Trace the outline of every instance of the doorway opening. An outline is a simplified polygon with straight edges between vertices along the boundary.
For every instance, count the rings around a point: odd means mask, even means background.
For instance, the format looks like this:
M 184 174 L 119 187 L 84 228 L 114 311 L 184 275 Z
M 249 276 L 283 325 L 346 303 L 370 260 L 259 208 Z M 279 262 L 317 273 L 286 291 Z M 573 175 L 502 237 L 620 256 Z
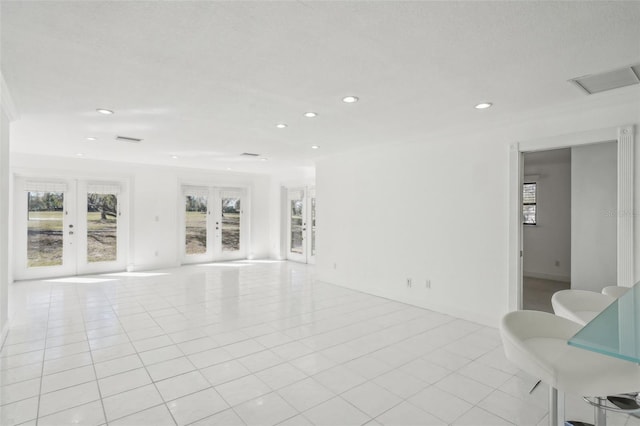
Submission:
M 510 212 L 509 309 L 514 310 L 533 307 L 526 300 L 524 278 L 550 279 L 570 284 L 570 288 L 590 290 L 599 292 L 604 286 L 615 285 L 629 287 L 634 284 L 634 214 L 634 126 L 617 128 L 609 128 L 520 143 L 511 146 L 510 163 L 510 190 L 511 208 Z M 568 147 L 571 151 L 571 200 L 569 261 L 562 261 L 555 247 L 544 252 L 538 251 L 538 260 L 525 233 L 540 232 L 549 217 L 544 197 L 557 189 L 541 180 L 543 173 L 536 173 L 529 169 L 525 172 L 526 156 L 544 151 L 557 150 Z M 546 263 L 547 271 L 533 267 L 539 259 Z M 533 222 L 525 226 L 526 221 Z
M 522 189 L 523 233 L 523 309 L 538 310 L 552 313 L 551 298 L 554 292 L 571 288 L 571 148 L 523 153 L 524 177 Z
M 523 308 L 552 312 L 551 297 L 557 291 L 571 288 L 600 292 L 603 287 L 617 284 L 616 268 L 617 260 L 616 251 L 617 225 L 615 212 L 617 204 L 617 143 L 613 141 L 561 149 L 523 153 L 524 169 L 522 198 L 523 213 Z

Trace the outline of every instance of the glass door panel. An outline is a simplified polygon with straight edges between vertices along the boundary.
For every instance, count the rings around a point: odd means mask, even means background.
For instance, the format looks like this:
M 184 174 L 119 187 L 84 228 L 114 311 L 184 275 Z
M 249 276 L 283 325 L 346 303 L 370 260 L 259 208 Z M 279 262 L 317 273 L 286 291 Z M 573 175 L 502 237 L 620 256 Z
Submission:
M 87 241 L 87 249 L 86 258 L 88 263 L 114 261 L 118 258 L 117 246 L 118 222 L 118 200 L 116 194 L 87 193 L 87 229 L 86 233 Z
M 185 224 L 185 251 L 186 255 L 203 254 L 207 252 L 207 223 L 208 197 L 199 195 L 186 195 Z
M 59 266 L 63 265 L 64 251 L 64 192 L 35 192 L 27 191 L 27 267 L 32 268 L 50 266 Z
M 287 259 L 299 262 L 306 263 L 308 251 L 306 245 L 308 240 L 306 224 L 305 189 L 302 188 L 288 189 L 286 210 L 287 218 L 287 234 L 286 238 L 287 250 Z
M 14 195 L 14 276 L 16 280 L 41 278 L 76 274 L 76 257 L 77 249 L 76 244 L 75 213 L 75 181 L 36 179 L 30 179 L 16 176 L 14 182 L 15 188 Z
M 236 252 L 240 250 L 241 238 L 240 239 L 241 225 L 241 202 L 240 198 L 222 198 L 221 201 L 221 250 L 224 252 Z
M 303 200 L 290 200 L 291 207 L 291 222 L 290 245 L 290 253 L 303 254 L 303 232 L 304 231 L 303 224 Z

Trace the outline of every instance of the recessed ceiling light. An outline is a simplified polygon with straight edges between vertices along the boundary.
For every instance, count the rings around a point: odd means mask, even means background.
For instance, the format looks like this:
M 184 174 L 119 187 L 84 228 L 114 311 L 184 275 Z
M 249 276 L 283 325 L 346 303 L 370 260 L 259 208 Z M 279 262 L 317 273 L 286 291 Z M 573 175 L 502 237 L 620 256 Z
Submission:
M 484 102 L 476 105 L 475 106 L 476 109 L 486 109 L 492 106 L 493 104 L 489 102 Z
M 317 149 L 320 147 L 317 145 L 312 145 L 311 148 L 313 149 Z
M 342 101 L 346 103 L 354 103 L 358 101 L 359 99 L 358 97 L 354 96 L 347 96 L 343 98 Z
M 267 158 L 262 158 L 259 160 L 263 161 L 267 161 Z
M 230 168 L 225 169 L 230 171 L 232 169 Z
M 177 159 L 180 158 L 176 155 L 172 155 L 171 158 L 173 159 Z
M 95 141 L 98 139 L 95 137 L 87 137 L 86 140 L 89 141 Z
M 304 113 L 304 116 L 308 118 L 312 118 L 317 117 L 318 114 L 314 112 L 308 112 Z
M 284 123 L 280 123 L 276 125 L 277 128 L 282 129 L 289 127 Z
M 110 115 L 114 114 L 114 111 L 106 109 L 100 108 L 99 107 L 96 111 L 102 114 L 106 115 Z
M 85 155 L 82 153 L 77 153 L 76 155 L 77 157 L 81 157 Z

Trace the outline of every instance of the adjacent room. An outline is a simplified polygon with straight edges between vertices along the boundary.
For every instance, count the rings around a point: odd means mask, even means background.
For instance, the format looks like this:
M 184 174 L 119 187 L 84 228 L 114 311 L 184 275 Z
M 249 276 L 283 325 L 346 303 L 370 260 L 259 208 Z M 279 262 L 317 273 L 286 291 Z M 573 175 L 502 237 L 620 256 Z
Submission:
M 640 308 L 640 158 L 640 2 L 428 1 L 3 1 L 0 14 L 0 425 L 457 425 L 577 425 L 586 423 L 640 426 Z

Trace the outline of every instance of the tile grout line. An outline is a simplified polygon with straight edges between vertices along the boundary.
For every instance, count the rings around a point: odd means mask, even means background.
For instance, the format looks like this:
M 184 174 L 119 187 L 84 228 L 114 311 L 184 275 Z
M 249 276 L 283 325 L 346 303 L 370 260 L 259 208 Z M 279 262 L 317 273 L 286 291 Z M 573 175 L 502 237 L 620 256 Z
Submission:
M 43 376 L 44 370 L 44 365 L 47 348 L 46 345 L 47 338 L 45 334 L 42 364 L 42 369 L 40 379 L 40 384 L 38 396 L 38 401 L 36 413 L 36 426 L 38 425 L 40 416 L 40 406 L 42 394 L 42 387 L 44 375 Z M 48 331 L 49 320 L 51 313 L 51 301 L 53 289 L 53 285 L 49 285 L 49 304 L 47 314 L 47 335 Z
M 87 338 L 87 344 L 89 347 L 89 356 L 91 360 L 91 363 L 94 374 L 96 387 L 97 387 L 100 404 L 102 408 L 102 412 L 104 419 L 105 424 L 108 424 L 108 420 L 106 415 L 106 411 L 103 400 L 102 391 L 99 384 L 97 372 L 90 343 L 89 342 L 89 338 L 88 333 L 86 329 L 86 318 L 83 311 L 82 313 L 83 321 L 83 326 L 85 330 L 85 334 Z
M 120 318 L 114 310 L 114 313 L 120 325 L 123 329 L 125 334 L 129 340 L 129 342 L 133 348 L 137 357 L 145 370 L 146 373 L 149 377 L 154 387 L 162 402 L 160 405 L 164 406 L 173 420 L 174 424 L 179 425 L 175 418 L 168 405 L 157 386 L 157 384 L 153 377 L 149 372 L 148 367 L 144 362 L 139 353 L 125 326 L 121 322 Z M 167 335 L 167 334 L 163 327 L 151 316 L 143 305 L 141 305 L 146 315 Z M 125 417 L 139 413 L 150 408 L 146 408 L 136 412 L 127 414 Z M 186 358 L 183 351 L 178 347 L 178 349 L 183 355 Z M 191 363 L 191 360 L 186 359 Z

